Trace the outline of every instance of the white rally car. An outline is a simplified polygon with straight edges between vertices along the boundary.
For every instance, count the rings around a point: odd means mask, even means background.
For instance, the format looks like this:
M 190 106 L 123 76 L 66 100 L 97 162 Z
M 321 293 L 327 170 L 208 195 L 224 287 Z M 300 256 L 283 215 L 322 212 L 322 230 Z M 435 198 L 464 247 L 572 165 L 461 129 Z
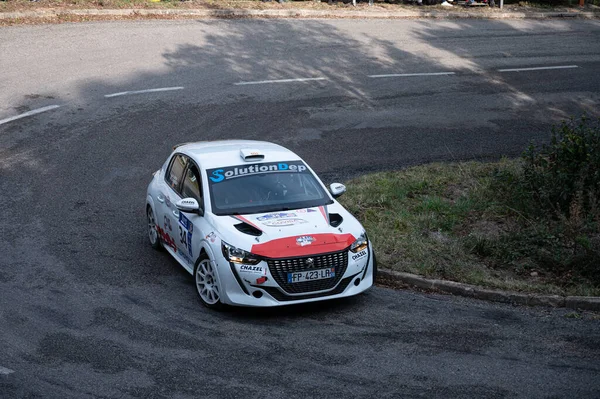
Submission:
M 227 305 L 256 306 L 278 306 L 351 296 L 362 292 L 373 285 L 376 268 L 372 247 L 361 224 L 334 199 L 347 190 L 343 184 L 332 184 L 329 192 L 312 170 L 294 153 L 276 144 L 256 141 L 214 141 L 178 145 L 159 171 L 155 172 L 147 191 L 146 208 L 150 244 L 156 249 L 163 247 L 193 276 L 201 302 L 211 308 Z

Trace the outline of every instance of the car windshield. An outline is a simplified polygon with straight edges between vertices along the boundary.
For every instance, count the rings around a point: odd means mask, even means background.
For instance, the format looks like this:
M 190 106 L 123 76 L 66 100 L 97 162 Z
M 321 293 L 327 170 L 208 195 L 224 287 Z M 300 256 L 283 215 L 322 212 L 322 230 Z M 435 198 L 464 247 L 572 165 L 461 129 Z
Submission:
M 302 161 L 290 161 L 288 162 L 247 164 L 206 170 L 208 178 L 213 214 L 220 215 L 247 214 L 306 208 L 330 204 L 333 202 L 314 176 Z

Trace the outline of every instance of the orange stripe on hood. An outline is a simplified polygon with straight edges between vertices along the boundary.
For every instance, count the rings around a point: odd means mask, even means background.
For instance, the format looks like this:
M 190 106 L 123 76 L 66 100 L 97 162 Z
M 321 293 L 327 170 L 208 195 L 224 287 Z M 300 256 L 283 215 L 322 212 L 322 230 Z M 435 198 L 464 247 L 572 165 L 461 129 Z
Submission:
M 254 254 L 270 258 L 282 258 L 304 256 L 314 255 L 340 251 L 349 247 L 355 241 L 355 237 L 351 234 L 341 234 L 324 233 L 320 234 L 314 234 L 295 236 L 276 239 L 264 243 L 252 245 L 251 252 Z

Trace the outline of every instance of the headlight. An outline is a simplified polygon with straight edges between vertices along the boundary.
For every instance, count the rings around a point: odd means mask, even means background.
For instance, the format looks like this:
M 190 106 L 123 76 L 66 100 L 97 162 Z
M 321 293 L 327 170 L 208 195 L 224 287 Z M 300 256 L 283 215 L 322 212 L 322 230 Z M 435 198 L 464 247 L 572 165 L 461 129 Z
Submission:
M 236 263 L 254 265 L 258 264 L 261 260 L 253 254 L 247 251 L 237 248 L 226 243 L 222 241 L 222 251 L 223 255 L 228 261 Z
M 350 250 L 354 253 L 356 253 L 365 249 L 368 247 L 368 240 L 365 232 L 364 231 L 352 245 L 351 244 Z

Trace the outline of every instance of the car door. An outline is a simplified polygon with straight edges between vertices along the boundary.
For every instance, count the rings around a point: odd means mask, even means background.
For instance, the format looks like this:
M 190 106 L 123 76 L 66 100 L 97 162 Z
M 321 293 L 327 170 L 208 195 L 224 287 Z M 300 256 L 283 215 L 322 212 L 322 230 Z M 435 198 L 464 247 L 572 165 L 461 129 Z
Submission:
M 189 266 L 192 273 L 195 261 L 199 255 L 200 251 L 199 244 L 203 236 L 201 223 L 203 219 L 200 215 L 193 213 L 187 213 L 178 211 L 170 213 L 174 216 L 173 222 L 173 226 L 177 226 L 177 254 L 185 264 L 187 269 Z M 196 199 L 202 210 L 204 209 L 201 180 L 199 169 L 193 161 L 189 160 L 185 171 L 180 190 L 177 194 L 177 199 L 190 198 Z
M 179 237 L 177 225 L 179 216 L 179 212 L 174 204 L 181 198 L 179 192 L 180 192 L 185 172 L 189 162 L 189 158 L 183 154 L 174 154 L 171 159 L 163 180 L 159 185 L 159 191 L 157 197 L 158 203 L 157 210 L 157 219 L 156 224 L 161 226 L 161 238 L 165 248 L 175 256 L 177 256 L 178 248 L 177 242 Z

